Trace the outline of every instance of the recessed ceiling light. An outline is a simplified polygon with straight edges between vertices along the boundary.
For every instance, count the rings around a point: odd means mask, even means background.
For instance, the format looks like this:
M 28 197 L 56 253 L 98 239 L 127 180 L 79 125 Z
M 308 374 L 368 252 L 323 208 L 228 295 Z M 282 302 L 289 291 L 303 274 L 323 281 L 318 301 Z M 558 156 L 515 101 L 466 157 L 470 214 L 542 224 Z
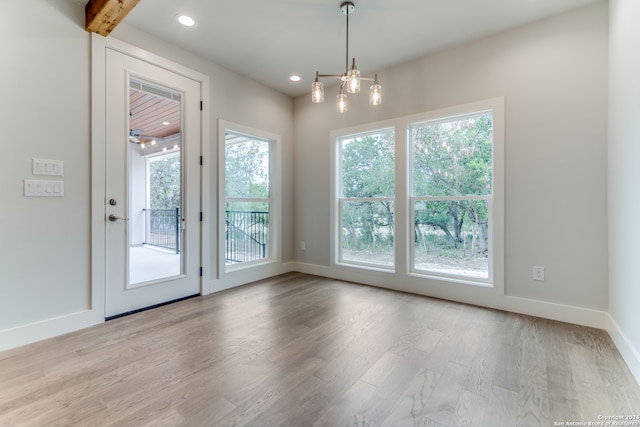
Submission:
M 193 27 L 197 24 L 196 20 L 189 16 L 185 15 L 177 15 L 176 18 L 179 23 L 185 26 L 189 27 Z
M 295 82 L 299 82 L 301 79 L 302 78 L 298 75 L 291 75 L 289 79 L 291 80 L 289 81 Z
M 166 121 L 164 121 L 163 120 L 162 125 L 166 126 L 170 125 L 170 122 Z

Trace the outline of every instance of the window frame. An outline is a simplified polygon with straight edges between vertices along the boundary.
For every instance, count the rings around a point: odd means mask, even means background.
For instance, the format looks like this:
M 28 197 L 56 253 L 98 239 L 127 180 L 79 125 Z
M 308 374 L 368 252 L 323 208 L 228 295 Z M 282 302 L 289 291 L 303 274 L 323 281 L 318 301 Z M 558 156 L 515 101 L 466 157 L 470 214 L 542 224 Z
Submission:
M 483 278 L 459 274 L 452 274 L 431 270 L 418 268 L 415 261 L 416 249 L 415 241 L 416 237 L 414 226 L 409 227 L 410 232 L 409 245 L 409 272 L 418 276 L 429 276 L 445 278 L 451 280 L 466 281 L 479 286 L 492 286 L 494 265 L 493 238 L 491 231 L 495 225 L 493 217 L 494 183 L 494 139 L 492 130 L 492 178 L 491 193 L 484 195 L 444 196 L 437 195 L 431 196 L 414 196 L 413 169 L 413 161 L 415 157 L 415 147 L 411 138 L 411 131 L 413 126 L 425 126 L 441 124 L 491 114 L 492 128 L 494 124 L 493 109 L 483 109 L 446 116 L 441 116 L 431 119 L 410 122 L 407 126 L 407 150 L 409 157 L 407 164 L 408 168 L 408 176 L 409 224 L 415 224 L 415 203 L 421 201 L 487 201 L 489 238 L 487 243 L 488 249 L 488 268 L 487 277 Z
M 280 238 L 281 226 L 281 180 L 280 176 L 281 140 L 280 136 L 269 132 L 222 120 L 219 120 L 218 169 L 218 254 L 217 259 L 219 278 L 223 278 L 231 274 L 244 274 L 250 271 L 281 262 L 281 242 Z M 225 225 L 227 196 L 226 191 L 226 131 L 269 143 L 269 198 L 261 198 L 232 197 L 233 201 L 244 202 L 265 202 L 269 204 L 269 239 L 266 257 L 233 265 L 226 264 L 225 260 L 226 240 Z
M 397 142 L 395 138 L 396 131 L 395 127 L 377 127 L 366 132 L 344 133 L 339 135 L 334 138 L 335 156 L 337 172 L 335 176 L 337 188 L 337 210 L 336 214 L 338 220 L 342 218 L 343 206 L 345 202 L 360 202 L 369 203 L 389 201 L 393 204 L 394 219 L 396 216 L 397 199 L 394 187 L 394 197 L 369 197 L 365 198 L 343 197 L 343 178 L 342 149 L 341 144 L 343 140 L 351 137 L 355 138 L 386 133 L 392 133 L 394 138 L 394 150 L 395 152 Z M 348 259 L 344 258 L 343 250 L 344 249 L 342 227 L 337 227 L 337 258 L 336 262 L 338 265 L 353 266 L 368 269 L 386 271 L 395 271 L 396 265 L 396 242 L 397 228 L 395 220 L 394 220 L 393 231 L 394 240 L 392 249 L 393 261 L 391 265 L 378 264 Z M 397 181 L 397 174 L 394 163 L 394 176 Z
M 505 122 L 504 117 L 504 96 L 433 110 L 331 131 L 330 136 L 331 153 L 330 158 L 330 266 L 353 280 L 364 279 L 367 269 L 372 273 L 365 276 L 367 281 L 386 287 L 424 292 L 425 286 L 438 294 L 442 292 L 447 293 L 451 290 L 463 294 L 470 284 L 474 288 L 489 290 L 504 294 L 504 263 L 505 195 L 504 178 L 505 174 L 504 155 Z M 493 136 L 492 165 L 493 191 L 489 205 L 493 227 L 488 228 L 490 257 L 489 262 L 489 278 L 485 280 L 467 276 L 435 274 L 431 272 L 413 268 L 413 232 L 414 205 L 412 201 L 421 197 L 413 198 L 412 177 L 412 151 L 410 129 L 411 124 L 437 121 L 454 117 L 472 116 L 484 112 L 491 112 L 493 119 Z M 395 269 L 393 270 L 344 263 L 340 255 L 339 197 L 341 193 L 341 174 L 338 144 L 339 138 L 348 135 L 369 133 L 386 128 L 395 128 L 396 163 L 395 168 L 396 184 L 394 218 Z M 389 279 L 397 280 L 398 285 L 389 285 Z

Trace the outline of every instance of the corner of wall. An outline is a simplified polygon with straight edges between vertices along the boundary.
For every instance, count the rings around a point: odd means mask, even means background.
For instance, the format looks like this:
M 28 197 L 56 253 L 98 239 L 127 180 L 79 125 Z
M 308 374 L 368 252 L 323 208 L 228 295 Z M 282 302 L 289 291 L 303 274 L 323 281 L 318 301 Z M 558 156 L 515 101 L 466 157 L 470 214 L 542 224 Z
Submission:
M 609 314 L 607 317 L 607 325 L 606 329 L 614 343 L 638 384 L 640 384 L 640 350 L 636 348 L 619 326 L 613 317 Z

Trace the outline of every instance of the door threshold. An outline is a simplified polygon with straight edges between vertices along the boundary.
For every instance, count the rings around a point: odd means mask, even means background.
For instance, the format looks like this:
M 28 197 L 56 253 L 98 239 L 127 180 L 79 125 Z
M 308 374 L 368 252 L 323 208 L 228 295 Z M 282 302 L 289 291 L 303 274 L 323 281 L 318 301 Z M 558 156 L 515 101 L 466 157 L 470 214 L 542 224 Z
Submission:
M 108 321 L 116 319 L 141 312 L 149 310 L 171 304 L 175 303 L 196 297 L 200 296 L 200 294 L 195 294 L 164 302 L 149 306 L 130 311 L 110 316 L 105 317 L 105 321 Z

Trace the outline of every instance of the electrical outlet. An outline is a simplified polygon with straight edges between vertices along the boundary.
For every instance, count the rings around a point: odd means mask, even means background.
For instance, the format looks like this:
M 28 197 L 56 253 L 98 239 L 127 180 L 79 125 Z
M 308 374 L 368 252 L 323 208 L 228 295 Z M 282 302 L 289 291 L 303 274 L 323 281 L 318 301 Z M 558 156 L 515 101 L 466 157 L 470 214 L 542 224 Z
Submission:
M 306 248 L 305 241 L 301 241 L 300 244 L 300 250 L 305 251 Z
M 533 280 L 540 281 L 544 281 L 545 279 L 545 274 L 544 267 L 538 266 L 534 266 L 533 269 Z

